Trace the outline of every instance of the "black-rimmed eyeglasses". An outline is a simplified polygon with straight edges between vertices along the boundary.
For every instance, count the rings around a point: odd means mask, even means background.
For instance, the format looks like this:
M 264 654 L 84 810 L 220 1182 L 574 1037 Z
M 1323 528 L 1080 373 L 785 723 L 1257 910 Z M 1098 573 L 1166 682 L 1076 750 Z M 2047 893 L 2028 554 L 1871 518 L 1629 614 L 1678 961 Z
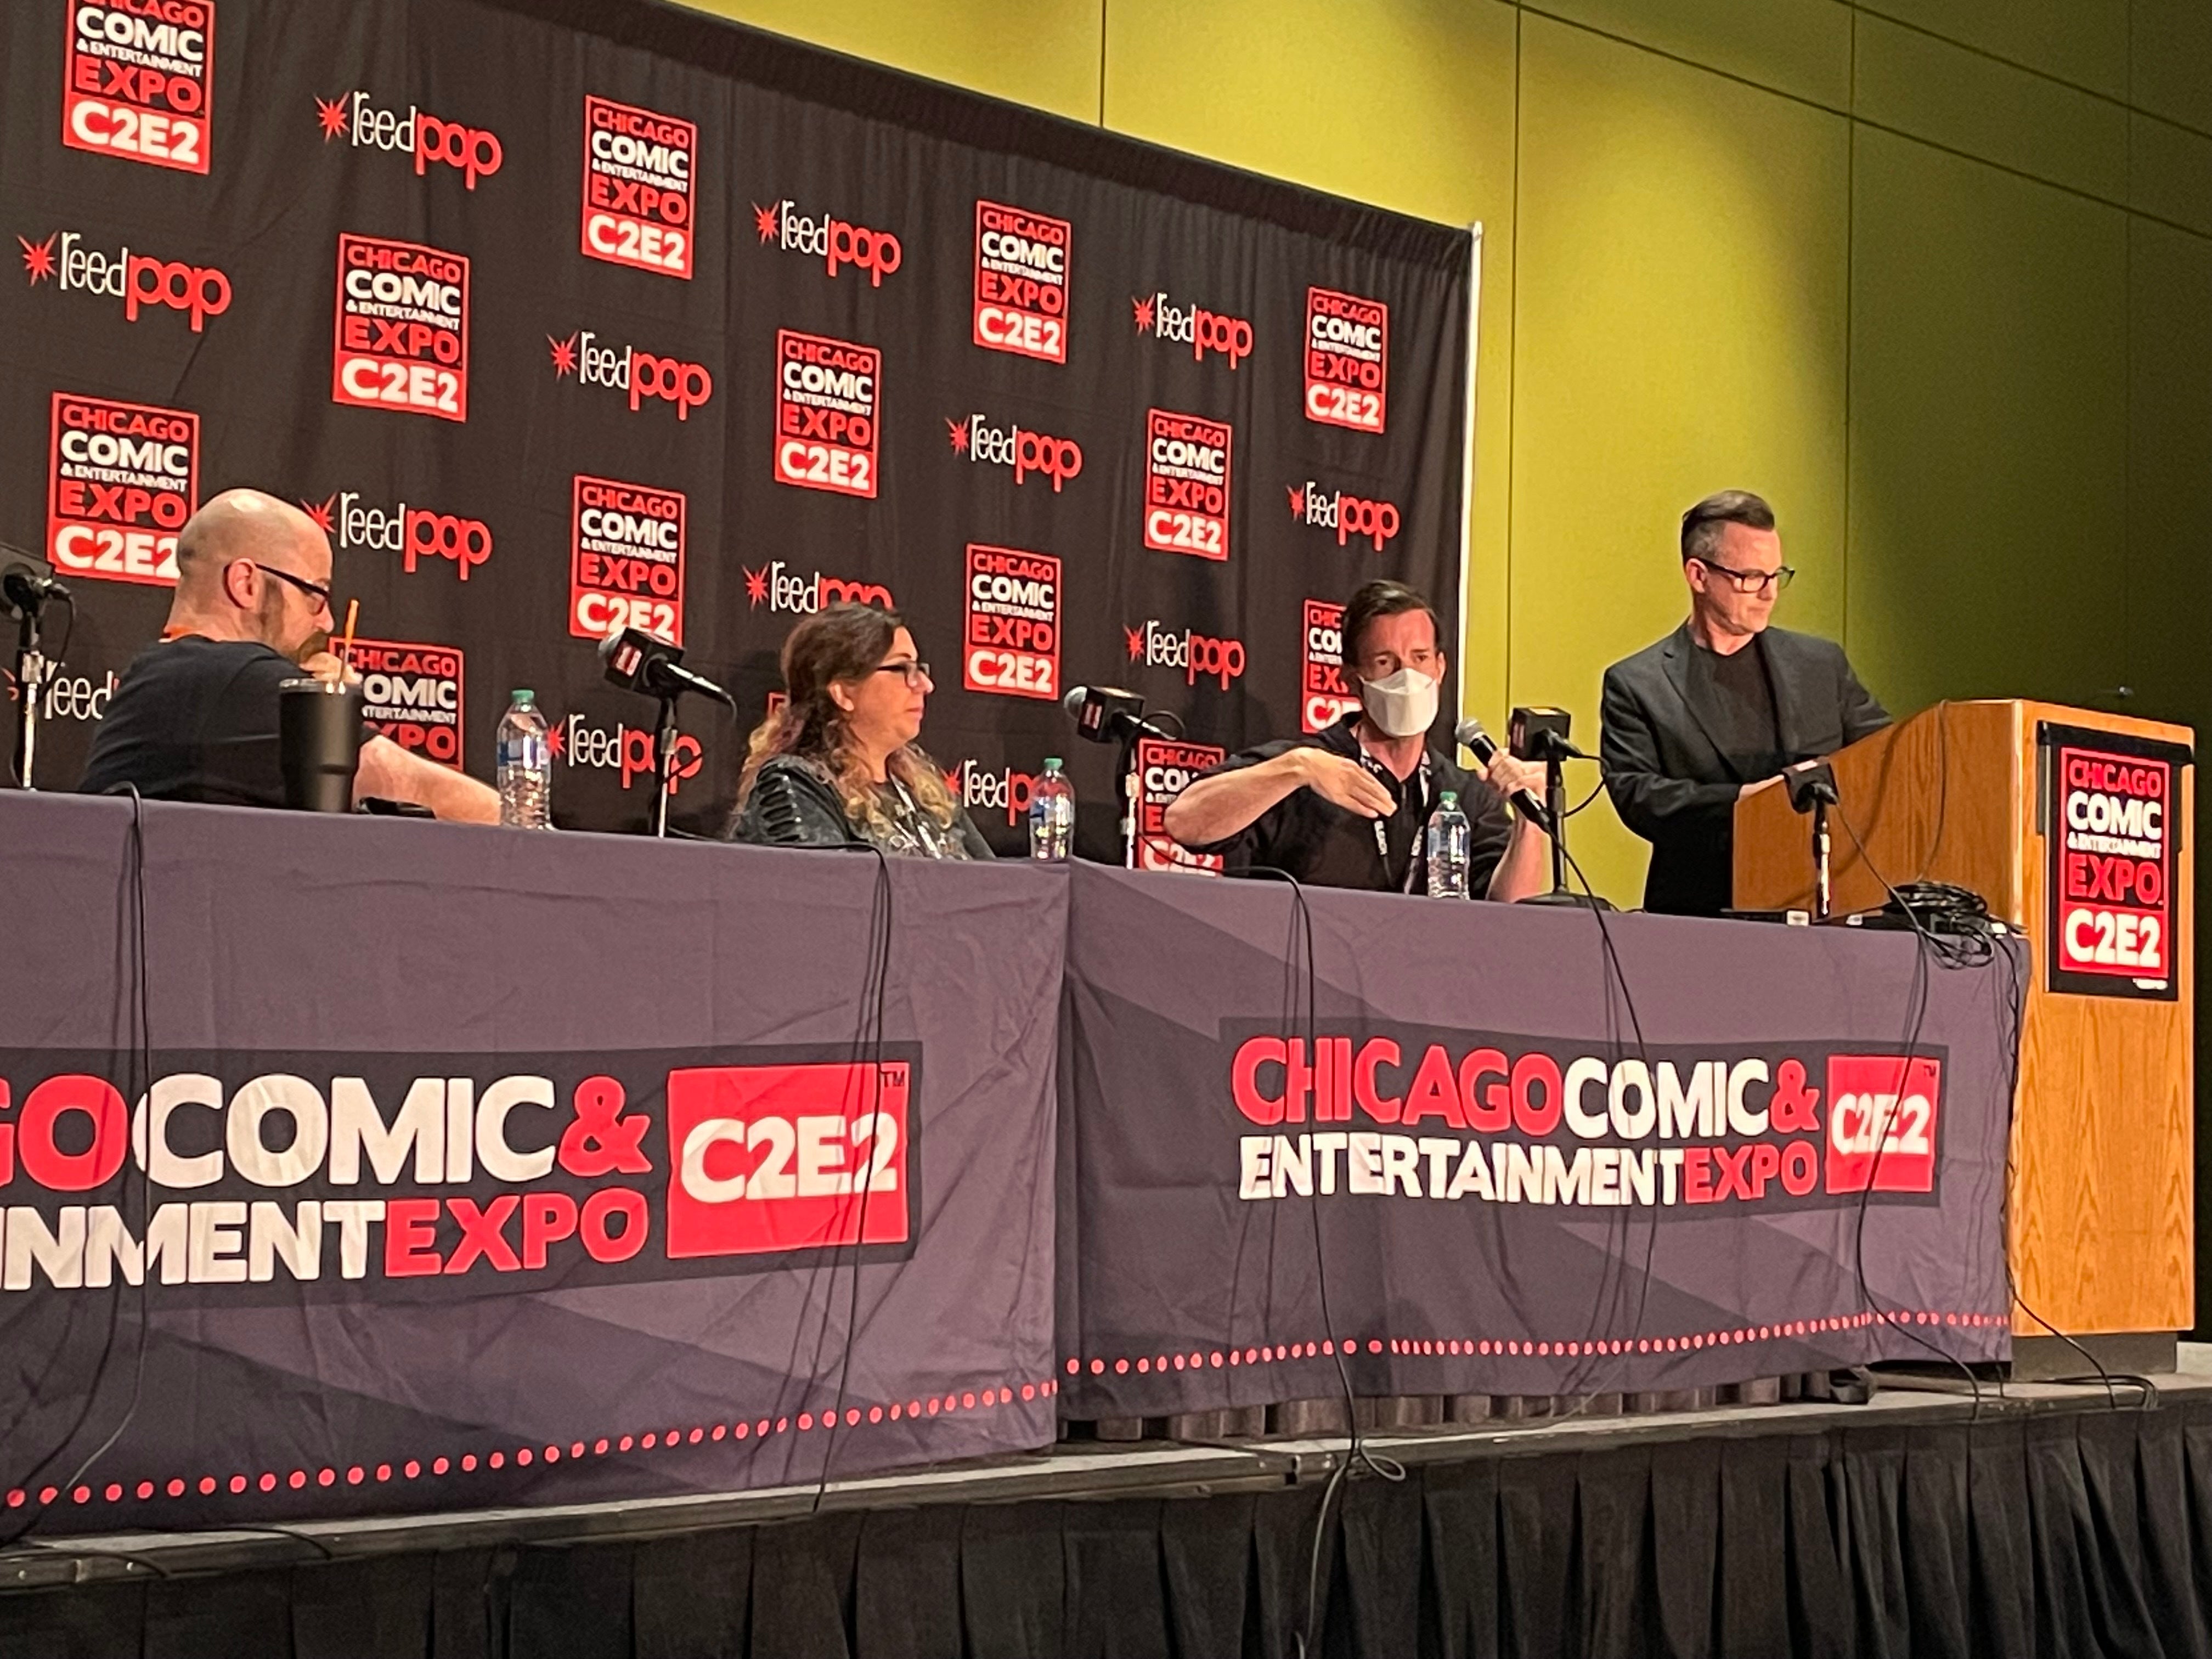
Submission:
M 933 684 L 928 665 L 919 661 L 909 662 L 901 661 L 880 665 L 872 672 L 878 673 L 896 673 L 901 675 L 908 690 L 919 690 L 926 684 Z
M 288 572 L 249 559 L 243 561 L 264 574 L 276 578 L 305 594 L 324 609 L 331 609 L 333 605 L 331 591 L 328 588 Z
M 1778 592 L 1787 587 L 1796 574 L 1793 568 L 1784 565 L 1771 572 L 1740 571 L 1719 564 L 1698 556 L 1697 561 L 1709 570 L 1729 580 L 1738 592 L 1748 595 L 1771 589 Z

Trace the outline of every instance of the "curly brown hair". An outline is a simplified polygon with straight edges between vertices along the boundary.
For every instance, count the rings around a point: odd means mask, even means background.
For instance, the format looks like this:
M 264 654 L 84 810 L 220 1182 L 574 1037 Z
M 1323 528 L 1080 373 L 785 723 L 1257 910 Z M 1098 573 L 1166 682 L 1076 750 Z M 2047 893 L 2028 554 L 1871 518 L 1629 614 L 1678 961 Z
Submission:
M 786 754 L 812 762 L 829 777 L 840 796 L 848 819 L 855 826 L 882 831 L 890 827 L 875 783 L 852 741 L 846 714 L 829 692 L 832 683 L 864 678 L 880 665 L 905 621 L 896 611 L 839 602 L 804 618 L 793 629 L 782 647 L 781 665 L 787 702 L 752 732 L 738 789 L 737 807 L 741 812 L 764 763 Z M 941 773 L 918 744 L 909 744 L 888 757 L 887 769 L 921 808 L 940 825 L 951 825 L 958 811 Z

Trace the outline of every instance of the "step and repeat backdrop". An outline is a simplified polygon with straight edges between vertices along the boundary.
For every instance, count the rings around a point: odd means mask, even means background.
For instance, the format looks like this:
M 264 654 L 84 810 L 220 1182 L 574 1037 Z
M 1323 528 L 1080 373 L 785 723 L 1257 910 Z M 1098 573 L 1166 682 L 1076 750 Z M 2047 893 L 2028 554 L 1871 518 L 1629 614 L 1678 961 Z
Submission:
M 180 524 L 216 490 L 252 484 L 301 503 L 330 532 L 339 598 L 361 600 L 356 660 L 380 727 L 432 758 L 489 776 L 493 732 L 512 688 L 533 688 L 556 727 L 555 818 L 567 828 L 641 829 L 653 787 L 652 704 L 605 684 L 592 645 L 622 623 L 661 633 L 737 693 L 741 713 L 687 706 L 674 818 L 696 832 L 726 822 L 746 738 L 778 689 L 777 648 L 801 616 L 839 599 L 898 607 L 909 619 L 937 684 L 922 738 L 988 837 L 1012 848 L 1044 757 L 1067 757 L 1083 799 L 1083 850 L 1115 855 L 1112 753 L 1078 747 L 1058 701 L 1072 684 L 1122 684 L 1182 717 L 1191 740 L 1147 757 L 1155 793 L 1224 749 L 1322 725 L 1349 705 L 1334 623 L 1343 599 L 1374 575 L 1408 580 L 1457 615 L 1471 249 L 1468 235 L 1321 198 L 677 12 L 542 0 L 18 0 L 1 15 L 0 206 L 15 275 L 0 282 L 0 541 L 47 556 L 76 596 L 64 672 L 46 694 L 40 781 L 72 785 L 116 679 L 161 625 Z

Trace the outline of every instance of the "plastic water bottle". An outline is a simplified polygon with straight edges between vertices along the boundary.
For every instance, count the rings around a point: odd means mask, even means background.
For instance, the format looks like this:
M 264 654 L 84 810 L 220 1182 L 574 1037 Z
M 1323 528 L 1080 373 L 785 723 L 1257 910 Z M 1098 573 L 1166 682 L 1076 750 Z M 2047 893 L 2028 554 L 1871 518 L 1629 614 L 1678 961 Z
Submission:
M 1048 757 L 1043 775 L 1036 781 L 1029 813 L 1029 836 L 1030 856 L 1038 860 L 1066 861 L 1071 856 L 1076 805 L 1073 787 L 1062 772 L 1060 758 Z
M 548 725 L 530 689 L 518 689 L 512 693 L 511 705 L 499 725 L 496 738 L 496 777 L 501 825 L 534 829 L 550 829 L 550 805 L 551 762 Z
M 1426 827 L 1426 889 L 1429 897 L 1468 898 L 1471 827 L 1459 805 L 1455 791 L 1443 791 Z

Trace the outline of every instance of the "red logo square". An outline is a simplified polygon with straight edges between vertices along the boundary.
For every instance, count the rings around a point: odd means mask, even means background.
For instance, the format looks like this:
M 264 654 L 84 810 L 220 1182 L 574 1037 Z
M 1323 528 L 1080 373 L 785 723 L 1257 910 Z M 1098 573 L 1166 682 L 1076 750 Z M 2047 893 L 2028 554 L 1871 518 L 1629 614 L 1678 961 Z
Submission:
M 964 606 L 963 683 L 965 689 L 985 693 L 1053 700 L 1059 697 L 1060 561 L 1055 556 L 970 543 L 967 550 L 967 587 Z
M 1913 1056 L 1908 1072 L 1905 1055 L 1834 1055 L 1829 1057 L 1826 1072 L 1828 1111 L 1825 1190 L 1832 1194 L 1876 1192 L 1933 1192 L 1942 1102 L 1942 1061 L 1931 1056 Z
M 69 0 L 62 142 L 70 148 L 204 175 L 210 167 L 216 0 L 176 0 L 161 7 L 101 4 L 99 0 Z
M 668 1186 L 666 1253 L 671 1259 L 820 1249 L 855 1243 L 902 1243 L 909 1240 L 909 1064 L 904 1061 L 816 1063 L 684 1068 L 670 1072 L 667 1087 Z M 865 1167 L 871 1172 L 866 1193 L 855 1191 L 855 1176 Z
M 1158 550 L 1185 553 L 1215 561 L 1230 557 L 1230 483 L 1232 431 L 1227 422 L 1152 408 L 1148 410 L 1144 530 L 1146 546 Z
M 174 586 L 177 533 L 198 507 L 198 414 L 70 392 L 55 392 L 52 401 L 47 557 L 66 576 Z
M 977 202 L 972 339 L 975 345 L 1058 363 L 1066 362 L 1067 295 L 1070 278 L 1072 227 L 1069 222 L 979 198 Z

